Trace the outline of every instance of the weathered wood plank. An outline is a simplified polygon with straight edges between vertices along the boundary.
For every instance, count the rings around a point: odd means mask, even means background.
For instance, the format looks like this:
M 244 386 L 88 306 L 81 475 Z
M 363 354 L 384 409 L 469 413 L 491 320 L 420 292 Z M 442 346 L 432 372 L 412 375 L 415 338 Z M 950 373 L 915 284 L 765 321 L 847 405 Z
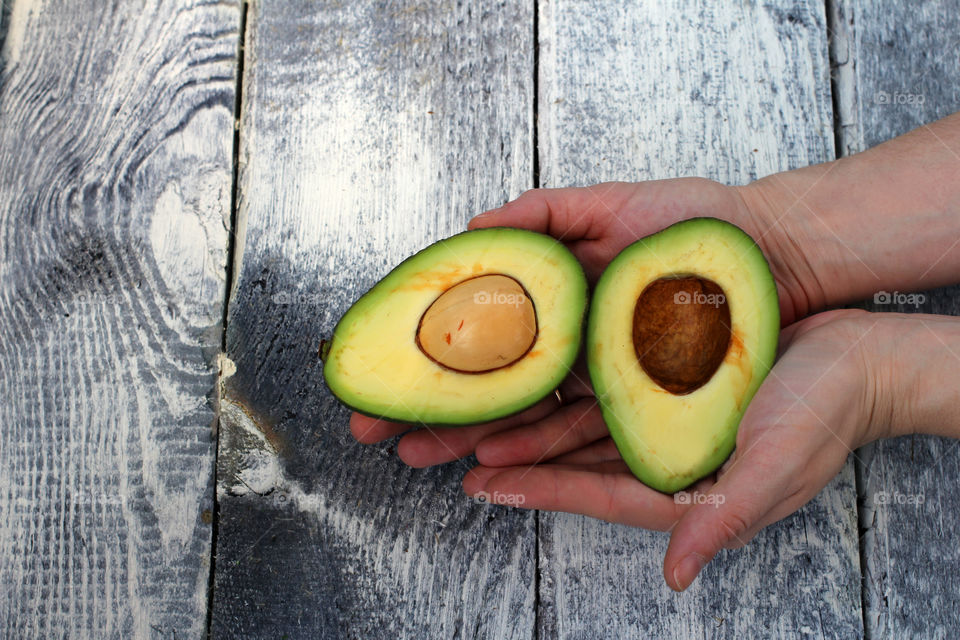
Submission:
M 424 471 L 409 470 L 387 447 L 357 446 L 347 428 L 348 413 L 324 388 L 316 348 L 351 302 L 405 257 L 433 241 L 463 229 L 469 216 L 519 194 L 532 181 L 533 12 L 530 3 L 329 3 L 265 0 L 251 5 L 247 31 L 241 144 L 239 274 L 230 304 L 227 351 L 237 371 L 224 381 L 218 475 L 219 517 L 213 628 L 216 638 L 279 637 L 458 637 L 525 638 L 534 634 L 535 514 L 475 504 L 459 488 L 466 461 Z
M 0 633 L 7 638 L 111 638 L 200 637 L 205 630 L 209 571 L 214 452 L 210 426 L 215 414 L 210 403 L 221 337 L 232 174 L 233 111 L 239 8 L 233 1 L 202 5 L 189 1 L 85 3 L 17 0 L 8 15 L 0 78 L 0 408 Z
M 834 150 L 824 7 L 820 4 L 786 1 L 758 3 L 666 2 L 619 5 L 540 0 L 540 170 L 544 186 L 699 175 L 736 184 L 772 172 L 830 159 Z M 685 595 L 675 595 L 665 585 L 660 573 L 668 536 L 562 514 L 540 514 L 540 637 L 586 638 L 609 637 L 858 637 L 862 629 L 852 463 L 812 502 L 795 515 L 763 532 L 744 550 L 721 553 Z
M 857 465 L 864 574 L 865 629 L 869 638 L 955 637 L 960 626 L 960 593 L 952 570 L 960 561 L 960 551 L 953 521 L 960 512 L 960 494 L 954 489 L 960 472 L 960 449 L 953 439 L 917 436 L 875 443 L 858 451 L 862 463 Z M 837 92 L 841 101 L 841 150 L 853 154 L 960 109 L 960 0 L 942 0 L 892 4 L 870 0 L 841 0 L 834 5 L 834 63 L 838 70 Z M 873 310 L 960 315 L 960 286 L 925 292 L 926 299 L 921 305 L 867 304 Z

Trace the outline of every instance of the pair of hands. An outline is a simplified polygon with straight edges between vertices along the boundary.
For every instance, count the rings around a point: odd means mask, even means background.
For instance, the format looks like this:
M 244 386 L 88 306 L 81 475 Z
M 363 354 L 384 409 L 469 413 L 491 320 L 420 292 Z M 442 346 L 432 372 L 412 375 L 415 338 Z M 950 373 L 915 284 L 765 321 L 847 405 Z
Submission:
M 763 527 L 790 515 L 812 498 L 839 472 L 851 450 L 873 438 L 870 426 L 876 398 L 865 341 L 871 330 L 870 314 L 854 310 L 832 311 L 798 319 L 807 309 L 817 306 L 809 281 L 801 283 L 802 265 L 789 232 L 779 221 L 748 206 L 741 189 L 698 178 L 638 183 L 609 183 L 583 188 L 531 190 L 502 207 L 473 218 L 470 229 L 507 225 L 550 234 L 564 243 L 578 257 L 590 281 L 594 283 L 608 263 L 627 245 L 683 219 L 700 216 L 720 217 L 739 226 L 757 240 L 768 259 L 778 286 L 783 323 L 778 361 L 751 402 L 739 428 L 735 452 L 719 471 L 688 490 L 722 495 L 724 499 L 685 505 L 638 482 L 621 458 L 605 426 L 582 361 L 560 387 L 564 405 L 553 395 L 521 414 L 486 424 L 446 429 L 428 427 L 408 432 L 398 442 L 398 456 L 414 468 L 448 462 L 475 453 L 479 463 L 463 480 L 463 489 L 472 496 L 482 492 L 525 496 L 523 508 L 571 512 L 638 527 L 672 531 L 664 563 L 664 577 L 671 588 L 683 591 L 720 549 L 742 547 Z M 365 444 L 378 442 L 411 430 L 410 426 L 353 414 L 350 424 L 354 437 Z

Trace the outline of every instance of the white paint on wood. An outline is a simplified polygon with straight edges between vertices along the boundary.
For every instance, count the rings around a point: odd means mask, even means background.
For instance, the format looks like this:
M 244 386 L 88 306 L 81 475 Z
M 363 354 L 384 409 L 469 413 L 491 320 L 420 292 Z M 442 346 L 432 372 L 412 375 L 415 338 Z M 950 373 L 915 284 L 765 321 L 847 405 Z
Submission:
M 229 2 L 201 5 L 174 0 L 131 3 L 62 3 L 17 1 L 13 5 L 0 80 L 0 275 L 0 462 L 0 635 L 11 637 L 138 638 L 201 636 L 205 630 L 211 530 L 203 511 L 212 507 L 213 448 L 209 428 L 214 412 L 207 401 L 215 382 L 214 355 L 220 344 L 232 172 L 233 102 L 239 5 Z

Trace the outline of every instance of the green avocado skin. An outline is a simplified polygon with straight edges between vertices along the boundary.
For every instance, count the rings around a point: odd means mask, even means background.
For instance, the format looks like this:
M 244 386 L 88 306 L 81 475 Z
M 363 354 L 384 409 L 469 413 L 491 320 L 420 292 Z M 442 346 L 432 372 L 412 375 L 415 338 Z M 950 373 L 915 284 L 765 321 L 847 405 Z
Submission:
M 407 258 L 357 300 L 338 321 L 329 340 L 325 341 L 321 348 L 321 357 L 324 363 L 323 374 L 328 388 L 340 402 L 355 412 L 374 418 L 409 424 L 445 427 L 465 426 L 508 417 L 528 409 L 550 394 L 568 374 L 579 352 L 586 320 L 588 295 L 586 277 L 575 257 L 560 243 L 548 235 L 526 230 L 506 227 L 494 227 L 463 232 L 437 242 Z M 575 347 L 548 369 L 539 371 L 540 381 L 535 391 L 512 403 L 485 402 L 478 406 L 442 415 L 421 410 L 416 406 L 393 407 L 388 411 L 381 408 L 367 405 L 343 378 L 332 355 L 343 346 L 341 336 L 343 328 L 360 313 L 377 313 L 380 303 L 399 282 L 422 270 L 425 264 L 431 264 L 436 256 L 448 254 L 451 249 L 477 241 L 498 244 L 508 239 L 514 242 L 534 242 L 550 250 L 563 259 L 564 266 L 570 273 L 568 285 L 575 293 L 575 309 L 571 310 L 569 325 Z M 484 374 L 465 374 L 447 371 L 444 375 L 461 376 L 464 385 L 469 385 L 471 377 Z M 498 271 L 493 264 L 492 272 Z
M 714 218 L 693 218 L 673 224 L 659 232 L 635 242 L 623 249 L 606 268 L 595 288 L 587 321 L 586 348 L 588 371 L 606 424 L 621 454 L 634 476 L 649 487 L 668 494 L 683 490 L 718 469 L 731 454 L 735 446 L 738 427 L 750 401 L 773 365 L 775 359 L 779 334 L 780 318 L 776 284 L 763 253 L 750 236 L 736 225 Z M 611 404 L 607 394 L 614 378 L 607 369 L 605 358 L 596 354 L 595 345 L 610 337 L 604 331 L 604 312 L 607 301 L 617 294 L 609 288 L 610 274 L 646 253 L 652 242 L 693 242 L 707 234 L 725 234 L 742 247 L 749 273 L 744 276 L 754 278 L 758 288 L 764 292 L 761 345 L 752 358 L 755 376 L 740 403 L 740 411 L 718 419 L 720 436 L 715 451 L 700 462 L 695 471 L 688 475 L 665 475 L 662 470 L 647 465 L 629 445 L 632 425 L 619 420 L 617 408 Z

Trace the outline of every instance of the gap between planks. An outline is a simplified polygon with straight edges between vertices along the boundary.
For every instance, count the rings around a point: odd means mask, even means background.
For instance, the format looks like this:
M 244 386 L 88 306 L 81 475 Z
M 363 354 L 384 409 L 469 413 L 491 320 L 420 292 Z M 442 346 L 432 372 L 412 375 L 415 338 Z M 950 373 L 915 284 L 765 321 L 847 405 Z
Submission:
M 239 271 L 242 255 L 237 253 L 237 247 L 244 244 L 237 242 L 237 234 L 244 230 L 238 228 L 240 131 L 242 118 L 246 28 L 249 8 L 249 0 L 241 0 L 240 24 L 238 36 L 232 159 L 232 175 L 230 213 L 230 229 L 228 236 L 224 297 L 221 324 L 221 351 L 217 361 L 218 369 L 215 393 L 213 483 L 214 487 L 211 530 L 210 565 L 207 588 L 207 604 L 205 634 L 207 638 L 212 638 L 212 633 L 217 544 L 219 531 L 219 499 L 216 488 L 217 484 L 219 449 L 219 424 L 223 394 L 222 380 L 232 374 L 236 366 L 227 358 L 227 328 L 230 301 L 233 290 L 235 276 Z

